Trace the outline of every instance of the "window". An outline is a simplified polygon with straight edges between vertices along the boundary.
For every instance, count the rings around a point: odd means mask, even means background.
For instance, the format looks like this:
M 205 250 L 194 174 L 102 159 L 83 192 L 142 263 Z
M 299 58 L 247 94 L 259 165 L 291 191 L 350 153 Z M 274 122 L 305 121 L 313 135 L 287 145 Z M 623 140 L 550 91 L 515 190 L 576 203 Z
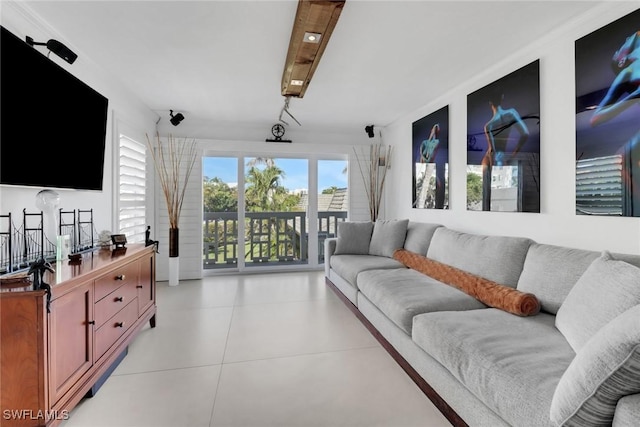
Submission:
M 623 164 L 621 155 L 615 155 L 588 159 L 584 159 L 576 161 L 576 209 L 578 214 L 605 215 L 622 215 L 623 209 L 623 181 L 622 176 Z
M 146 227 L 146 207 L 145 203 L 146 181 L 146 146 L 125 135 L 119 134 L 119 145 L 118 202 L 118 226 L 119 232 L 126 235 L 128 242 L 144 242 Z

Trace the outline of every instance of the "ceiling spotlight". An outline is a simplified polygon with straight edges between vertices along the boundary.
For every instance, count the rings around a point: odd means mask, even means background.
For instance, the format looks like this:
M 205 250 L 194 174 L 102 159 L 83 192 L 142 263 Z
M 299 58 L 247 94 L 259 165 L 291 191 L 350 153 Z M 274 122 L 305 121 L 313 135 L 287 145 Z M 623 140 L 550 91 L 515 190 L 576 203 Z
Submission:
M 374 125 L 367 125 L 369 126 L 365 126 L 365 131 L 369 137 L 369 138 L 373 138 L 374 136 Z
M 182 113 L 177 113 L 175 116 L 172 109 L 171 111 L 170 109 L 170 117 L 171 117 L 170 121 L 172 125 L 177 126 L 184 120 L 184 117 Z
M 57 55 L 63 59 L 70 64 L 73 64 L 76 59 L 77 59 L 77 55 L 62 43 L 56 40 L 52 39 L 48 40 L 46 43 L 42 42 L 35 42 L 31 37 L 27 36 L 26 39 L 26 43 L 31 46 L 38 45 L 46 46 L 49 50 Z
M 305 32 L 303 39 L 304 42 L 313 43 L 319 43 L 321 38 L 321 34 L 317 33 Z

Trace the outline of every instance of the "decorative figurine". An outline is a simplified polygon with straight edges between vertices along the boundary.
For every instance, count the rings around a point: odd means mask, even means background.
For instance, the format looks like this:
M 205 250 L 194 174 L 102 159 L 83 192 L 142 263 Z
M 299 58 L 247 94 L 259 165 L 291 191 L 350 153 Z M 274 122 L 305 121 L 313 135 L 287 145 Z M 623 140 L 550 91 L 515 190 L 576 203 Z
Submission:
M 159 242 L 155 240 L 151 240 L 150 235 L 150 226 L 147 226 L 147 228 L 145 232 L 145 246 L 155 245 L 155 249 L 156 253 L 160 253 L 158 251 L 158 246 Z
M 33 274 L 33 282 L 34 290 L 44 289 L 47 294 L 47 299 L 46 308 L 48 313 L 50 312 L 51 290 L 50 285 L 44 282 L 44 274 L 46 270 L 52 273 L 55 272 L 50 263 L 43 258 L 41 258 L 32 263 L 28 272 L 28 274 Z

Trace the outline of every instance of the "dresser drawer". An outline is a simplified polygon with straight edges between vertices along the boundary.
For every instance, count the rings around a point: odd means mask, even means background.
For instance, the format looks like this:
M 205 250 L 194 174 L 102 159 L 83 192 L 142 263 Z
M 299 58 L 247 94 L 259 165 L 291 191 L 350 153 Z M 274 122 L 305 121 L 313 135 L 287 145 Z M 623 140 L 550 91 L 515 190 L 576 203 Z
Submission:
M 126 331 L 130 327 L 137 321 L 137 299 L 134 299 L 121 310 L 103 324 L 95 333 L 95 353 L 94 360 L 98 360 Z
M 103 276 L 102 276 L 95 280 L 95 285 L 94 295 L 95 301 L 98 301 L 115 290 L 126 284 L 133 284 L 134 289 L 137 284 L 139 277 L 139 263 L 135 262 L 126 265 Z
M 95 303 L 94 312 L 95 323 L 97 328 L 101 326 L 114 315 L 121 310 L 134 299 L 136 298 L 137 294 L 136 283 L 129 281 L 99 301 Z

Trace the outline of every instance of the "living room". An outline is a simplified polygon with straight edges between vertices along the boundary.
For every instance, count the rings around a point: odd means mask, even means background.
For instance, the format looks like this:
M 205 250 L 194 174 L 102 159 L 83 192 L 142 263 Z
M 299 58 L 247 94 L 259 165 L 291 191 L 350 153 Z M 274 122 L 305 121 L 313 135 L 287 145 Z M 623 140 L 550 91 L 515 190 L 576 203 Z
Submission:
M 206 152 L 251 155 L 340 155 L 349 159 L 350 199 L 349 221 L 369 220 L 363 182 L 355 162 L 354 148 L 368 147 L 374 141 L 362 129 L 373 122 L 384 143 L 393 147 L 393 158 L 388 172 L 381 219 L 406 218 L 410 220 L 443 224 L 458 230 L 489 235 L 523 236 L 545 243 L 599 251 L 605 249 L 619 253 L 640 254 L 640 222 L 635 217 L 607 217 L 576 214 L 575 197 L 576 126 L 574 45 L 576 40 L 636 10 L 639 4 L 635 1 L 623 2 L 564 2 L 557 6 L 553 2 L 544 3 L 548 14 L 565 13 L 561 25 L 555 25 L 513 51 L 504 52 L 488 66 L 465 65 L 471 72 L 461 74 L 455 85 L 436 90 L 426 76 L 421 85 L 402 90 L 414 103 L 395 112 L 394 120 L 356 117 L 350 125 L 318 126 L 301 119 L 303 127 L 287 126 L 287 136 L 294 140 L 293 144 L 265 144 L 264 139 L 270 137 L 271 124 L 277 122 L 282 100 L 275 82 L 276 105 L 271 122 L 237 124 L 223 117 L 200 120 L 189 114 L 190 105 L 170 105 L 150 106 L 91 58 L 91 50 L 80 50 L 82 60 L 72 65 L 55 60 L 81 79 L 109 98 L 109 113 L 107 129 L 103 188 L 101 192 L 61 191 L 61 206 L 72 208 L 93 208 L 96 230 L 115 230 L 117 226 L 115 192 L 116 156 L 116 134 L 125 131 L 143 142 L 147 135 L 174 133 L 178 136 L 197 138 Z M 540 129 L 540 213 L 480 212 L 467 210 L 465 127 L 467 112 L 467 95 L 527 64 L 540 59 L 540 109 L 542 125 Z M 445 105 L 449 106 L 450 146 L 449 209 L 412 209 L 411 143 L 413 123 Z M 21 37 L 30 36 L 37 40 L 59 39 L 71 46 L 78 46 L 81 41 L 64 37 L 70 30 L 55 25 L 37 13 L 39 8 L 64 21 L 50 6 L 17 2 L 2 2 L 1 24 Z M 200 194 L 196 191 L 189 203 L 196 209 L 185 217 L 181 245 L 181 280 L 208 280 L 201 268 L 201 220 L 198 205 Z M 147 204 L 153 237 L 161 242 L 157 265 L 159 286 L 168 278 L 167 256 L 168 226 L 162 197 L 149 197 Z M 18 217 L 23 209 L 35 210 L 37 190 L 2 186 L 1 191 L 0 213 L 13 212 Z M 178 128 L 169 123 L 169 108 L 184 108 L 186 119 Z M 290 111 L 298 118 L 299 112 L 307 99 L 294 100 Z M 190 292 L 179 286 L 174 289 L 159 290 L 158 296 Z M 177 61 L 175 78 L 179 79 L 188 67 L 184 61 Z M 149 194 L 160 194 L 157 183 L 150 183 Z M 465 56 L 465 47 L 454 45 L 446 48 L 459 50 L 458 56 Z M 112 31 L 118 31 L 117 12 L 113 12 Z M 280 51 L 275 69 L 280 74 L 283 55 Z M 91 9 L 91 2 L 77 5 L 79 18 L 81 9 Z M 371 344 L 358 332 L 354 332 L 366 347 Z M 310 292 L 320 292 L 318 285 L 309 284 Z M 172 85 L 166 82 L 157 82 L 167 88 L 172 92 Z M 453 67 L 447 72 L 455 76 L 458 71 Z M 188 296 L 177 296 L 183 304 Z M 496 36 L 510 37 L 496 30 Z M 203 174 L 197 165 L 194 174 Z M 368 2 L 357 2 L 360 9 Z M 476 31 L 467 29 L 469 38 Z M 291 18 L 296 9 L 291 4 Z M 490 25 L 483 22 L 474 28 Z M 273 276 L 265 275 L 267 283 Z M 195 299 L 204 297 L 196 292 Z M 308 274 L 320 274 L 316 269 Z M 212 100 L 223 105 L 226 101 Z M 168 93 L 165 100 L 175 95 Z M 173 31 L 181 32 L 178 25 Z M 423 100 L 415 105 L 416 98 Z M 320 69 L 316 78 L 321 79 Z

